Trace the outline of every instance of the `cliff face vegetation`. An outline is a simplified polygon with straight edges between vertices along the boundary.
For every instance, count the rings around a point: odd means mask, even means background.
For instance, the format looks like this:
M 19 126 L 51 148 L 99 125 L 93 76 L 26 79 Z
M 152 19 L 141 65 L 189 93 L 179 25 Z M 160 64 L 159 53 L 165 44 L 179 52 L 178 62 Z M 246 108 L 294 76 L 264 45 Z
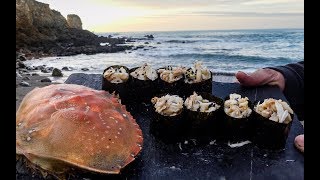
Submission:
M 105 52 L 116 52 L 131 48 L 127 46 L 117 46 L 117 44 L 123 44 L 126 39 L 118 38 L 99 37 L 87 30 L 82 30 L 82 23 L 80 17 L 73 14 L 67 16 L 67 19 L 61 15 L 61 13 L 55 10 L 50 9 L 49 4 L 38 2 L 34 0 L 16 0 L 16 49 L 20 51 L 26 51 L 33 53 L 52 55 L 72 55 L 81 53 L 90 54 Z M 108 42 L 110 46 L 100 46 L 101 42 L 105 43 Z

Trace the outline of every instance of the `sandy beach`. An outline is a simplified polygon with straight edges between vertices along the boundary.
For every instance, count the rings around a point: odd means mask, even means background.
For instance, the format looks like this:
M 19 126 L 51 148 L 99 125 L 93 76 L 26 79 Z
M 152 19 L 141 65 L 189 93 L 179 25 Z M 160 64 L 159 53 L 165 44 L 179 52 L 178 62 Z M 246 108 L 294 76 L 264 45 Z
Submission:
M 16 77 L 16 110 L 17 110 L 24 96 L 33 89 L 37 87 L 43 87 L 52 84 L 51 82 L 40 82 L 42 78 L 43 79 L 47 77 L 41 76 L 34 76 L 22 75 L 22 77 Z M 21 81 L 27 82 L 27 83 L 31 86 L 27 87 L 19 85 Z M 26 77 L 30 78 L 28 79 L 30 80 L 23 79 Z

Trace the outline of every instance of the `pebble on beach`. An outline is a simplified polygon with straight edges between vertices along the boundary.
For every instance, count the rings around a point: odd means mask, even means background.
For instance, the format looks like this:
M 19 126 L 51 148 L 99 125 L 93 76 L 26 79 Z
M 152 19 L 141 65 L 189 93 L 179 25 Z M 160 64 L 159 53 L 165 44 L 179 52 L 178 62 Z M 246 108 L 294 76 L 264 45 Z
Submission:
M 52 76 L 57 77 L 62 77 L 63 75 L 60 69 L 56 68 L 54 68 L 52 72 Z
M 26 76 L 27 77 L 23 77 L 22 80 L 30 80 L 30 78 Z
M 40 80 L 40 82 L 53 82 L 47 77 L 45 78 Z
M 70 67 L 63 67 L 62 70 L 65 71 L 72 71 L 72 68 Z
M 18 84 L 21 86 L 26 87 L 30 87 L 30 84 L 24 81 L 22 81 Z

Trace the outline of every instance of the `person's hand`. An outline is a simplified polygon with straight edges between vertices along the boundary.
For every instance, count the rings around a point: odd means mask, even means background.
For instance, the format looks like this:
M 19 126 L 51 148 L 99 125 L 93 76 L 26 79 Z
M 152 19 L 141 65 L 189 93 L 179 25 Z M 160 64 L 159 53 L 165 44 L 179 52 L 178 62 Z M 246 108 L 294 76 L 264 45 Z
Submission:
M 303 153 L 304 153 L 304 134 L 296 136 L 296 139 L 295 137 L 294 143 L 297 149 Z
M 281 91 L 283 91 L 285 86 L 285 81 L 284 77 L 280 72 L 270 69 L 259 69 L 254 72 L 250 74 L 247 74 L 241 71 L 240 71 L 236 73 L 236 77 L 241 85 L 246 86 L 252 86 L 271 85 L 275 85 L 279 87 Z
M 271 85 L 275 85 L 279 87 L 281 91 L 283 91 L 285 87 L 285 80 L 283 76 L 280 72 L 270 69 L 259 69 L 254 72 L 250 74 L 246 74 L 246 73 L 240 71 L 236 73 L 236 77 L 241 85 L 246 86 L 252 86 Z M 304 135 L 302 134 L 303 135 L 299 135 L 295 138 L 294 143 L 296 148 L 303 153 L 304 153 Z

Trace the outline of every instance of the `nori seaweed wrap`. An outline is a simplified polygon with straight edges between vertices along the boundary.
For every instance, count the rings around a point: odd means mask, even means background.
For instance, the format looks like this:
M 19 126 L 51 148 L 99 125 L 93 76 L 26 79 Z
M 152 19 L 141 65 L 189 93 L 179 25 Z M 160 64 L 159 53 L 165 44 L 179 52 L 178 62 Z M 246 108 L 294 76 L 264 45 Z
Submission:
M 227 140 L 233 143 L 247 140 L 251 140 L 252 136 L 252 124 L 251 119 L 253 108 L 253 103 L 246 97 L 241 97 L 241 95 L 237 94 L 233 93 L 235 94 L 231 94 L 224 99 L 225 100 L 224 105 L 224 117 L 220 123 L 220 138 L 223 140 Z
M 192 94 L 193 94 L 194 91 L 199 92 L 205 92 L 212 93 L 212 73 L 210 70 L 203 66 L 201 62 L 195 62 L 194 67 L 189 68 L 186 70 L 184 82 L 183 90 L 186 97 Z
M 120 98 L 122 103 L 125 103 L 129 97 L 129 83 L 130 81 L 129 70 L 126 66 L 116 65 L 115 65 L 107 67 L 103 72 L 102 79 L 102 89 L 111 93 L 116 92 L 114 93 L 119 94 Z
M 270 98 L 265 100 L 262 104 L 256 102 L 254 109 L 252 118 L 253 126 L 254 131 L 253 140 L 256 145 L 261 148 L 276 150 L 284 149 L 286 142 L 291 126 L 294 115 L 292 110 L 287 103 L 281 100 L 277 100 Z
M 152 105 L 153 103 L 152 119 L 150 123 L 150 130 L 153 135 L 158 138 L 167 143 L 176 142 L 181 139 L 185 123 L 183 103 L 183 99 L 176 95 L 165 94 L 161 94 L 151 99 Z
M 181 67 L 165 66 L 167 67 L 159 68 L 157 71 L 159 75 L 158 82 L 158 86 L 160 94 L 161 93 L 168 93 L 173 94 L 182 95 L 182 90 L 184 83 L 184 78 L 185 68 Z
M 130 69 L 130 85 L 129 89 L 130 91 L 130 101 L 136 103 L 142 102 L 149 103 L 151 98 L 158 93 L 158 76 L 155 69 L 154 71 L 148 64 L 144 64 L 143 66 Z
M 209 139 L 218 135 L 219 121 L 221 120 L 223 113 L 223 100 L 209 93 L 203 92 L 198 93 L 194 92 L 194 94 L 190 96 L 185 100 L 184 104 L 185 108 L 186 120 L 188 124 L 189 134 L 192 137 L 205 138 Z

